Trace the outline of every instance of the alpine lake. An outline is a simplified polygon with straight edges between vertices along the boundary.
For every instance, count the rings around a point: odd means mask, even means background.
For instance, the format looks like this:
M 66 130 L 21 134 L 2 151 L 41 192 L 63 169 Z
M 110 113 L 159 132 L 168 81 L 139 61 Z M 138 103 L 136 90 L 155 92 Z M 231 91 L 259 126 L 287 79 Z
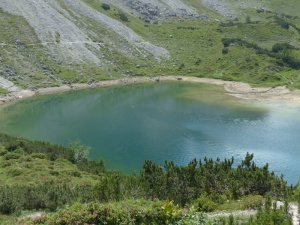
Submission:
M 165 160 L 172 161 L 178 165 L 187 165 L 190 160 L 207 158 L 220 159 L 235 157 L 235 166 L 243 160 L 247 152 L 254 154 L 254 160 L 257 165 L 262 166 L 269 162 L 269 169 L 273 171 L 278 175 L 284 174 L 284 178 L 291 184 L 296 184 L 300 177 L 300 135 L 300 107 L 282 102 L 265 103 L 253 102 L 238 99 L 227 94 L 222 87 L 204 84 L 184 82 L 159 82 L 155 83 L 136 84 L 97 88 L 37 96 L 8 104 L 0 108 L 0 132 L 33 140 L 41 140 L 66 146 L 77 139 L 83 144 L 91 147 L 89 158 L 95 160 L 104 159 L 107 168 L 121 171 L 128 174 L 135 170 L 139 172 L 146 158 L 157 163 L 164 164 Z

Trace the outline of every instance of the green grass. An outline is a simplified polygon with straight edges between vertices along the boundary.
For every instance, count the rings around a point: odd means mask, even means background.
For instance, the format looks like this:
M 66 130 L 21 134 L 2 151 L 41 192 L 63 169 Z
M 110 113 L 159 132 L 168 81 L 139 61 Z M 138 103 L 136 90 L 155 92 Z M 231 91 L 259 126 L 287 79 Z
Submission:
M 59 159 L 52 161 L 35 157 L 34 153 L 31 155 L 22 156 L 18 159 L 14 159 L 6 160 L 2 157 L 0 157 L 0 179 L 1 185 L 16 185 L 20 184 L 27 185 L 50 184 L 62 184 L 67 183 L 71 185 L 79 185 L 94 184 L 97 180 L 99 176 L 93 175 L 83 171 L 79 171 L 76 166 L 67 160 Z
M 217 211 L 234 211 L 241 210 L 256 209 L 263 204 L 265 200 L 264 199 L 262 196 L 256 195 L 248 195 L 250 196 L 245 196 L 242 198 L 238 200 L 228 200 L 223 203 L 224 204 L 219 204 L 216 210 Z
M 8 91 L 0 87 L 0 95 L 3 95 L 8 93 Z
M 0 214 L 0 224 L 3 225 L 7 225 L 18 224 L 18 217 L 14 215 L 4 215 Z

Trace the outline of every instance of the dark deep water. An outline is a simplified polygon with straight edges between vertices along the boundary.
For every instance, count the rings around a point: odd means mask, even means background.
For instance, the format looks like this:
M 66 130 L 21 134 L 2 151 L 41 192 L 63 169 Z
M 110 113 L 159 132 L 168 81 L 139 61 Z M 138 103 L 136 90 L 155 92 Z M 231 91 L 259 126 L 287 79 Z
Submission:
M 218 157 L 222 159 L 234 156 L 236 163 L 240 163 L 247 152 L 254 153 L 254 160 L 259 165 L 263 165 L 268 162 L 270 170 L 274 170 L 279 176 L 282 172 L 289 183 L 296 183 L 300 177 L 300 168 L 299 164 L 300 156 L 299 138 L 300 130 L 300 107 L 281 103 L 255 104 L 247 102 L 228 96 L 221 87 L 202 84 L 167 82 L 151 84 L 139 84 L 115 87 L 109 87 L 35 97 L 12 104 L 0 109 L 0 131 L 10 134 L 36 140 L 43 140 L 65 145 L 79 138 L 81 143 L 92 147 L 90 158 L 97 160 L 103 157 L 108 168 L 119 170 L 129 173 L 134 169 L 139 171 L 145 159 L 150 159 L 158 163 L 162 163 L 166 160 L 173 160 L 176 164 L 185 165 L 194 158 L 210 157 L 214 159 Z

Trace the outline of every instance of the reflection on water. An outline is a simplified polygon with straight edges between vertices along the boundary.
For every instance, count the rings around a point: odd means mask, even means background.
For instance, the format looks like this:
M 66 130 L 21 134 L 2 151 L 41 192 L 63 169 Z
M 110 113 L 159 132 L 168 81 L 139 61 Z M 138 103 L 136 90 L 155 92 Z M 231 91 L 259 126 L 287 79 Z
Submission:
M 104 158 L 109 168 L 122 170 L 129 173 L 134 169 L 139 170 L 145 159 L 150 159 L 162 164 L 166 160 L 172 160 L 176 163 L 184 165 L 194 158 L 201 158 L 205 156 L 215 158 L 228 158 L 235 157 L 237 164 L 243 159 L 247 152 L 254 153 L 256 163 L 262 165 L 268 162 L 272 170 L 279 174 L 284 173 L 287 180 L 291 183 L 296 183 L 300 175 L 300 169 L 297 162 L 300 157 L 300 150 L 297 142 L 300 131 L 300 108 L 282 103 L 274 104 L 257 104 L 245 103 L 224 93 L 221 87 L 200 84 L 182 83 L 157 83 L 155 84 L 144 84 L 79 91 L 33 98 L 9 106 L 0 110 L 0 129 L 8 133 L 33 139 L 44 140 L 66 145 L 70 142 L 79 138 L 81 142 L 92 147 L 91 158 L 95 159 Z

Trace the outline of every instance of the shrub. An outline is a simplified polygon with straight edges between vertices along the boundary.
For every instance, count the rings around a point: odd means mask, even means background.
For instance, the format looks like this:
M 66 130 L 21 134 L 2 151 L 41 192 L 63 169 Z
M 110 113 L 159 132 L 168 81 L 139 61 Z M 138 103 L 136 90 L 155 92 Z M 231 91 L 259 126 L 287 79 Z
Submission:
M 277 23 L 283 28 L 285 29 L 289 29 L 289 25 L 291 25 L 283 19 L 277 16 L 275 18 Z
M 69 148 L 74 152 L 74 156 L 75 162 L 79 162 L 83 160 L 86 160 L 90 151 L 91 147 L 84 145 L 81 144 L 79 140 L 77 140 L 69 144 Z
M 197 207 L 198 211 L 210 212 L 214 211 L 217 207 L 217 204 L 211 200 L 211 199 L 204 195 L 200 197 L 197 200 Z
M 42 153 L 33 153 L 30 155 L 32 158 L 45 159 L 48 157 L 44 154 Z
M 224 38 L 223 37 L 222 42 L 224 47 L 229 47 L 232 42 L 233 42 L 232 39 Z
M 69 204 L 67 205 L 73 204 L 76 200 L 80 198 L 82 202 L 90 202 L 94 199 L 92 195 L 92 190 L 90 186 L 69 186 L 65 184 L 61 185 L 47 184 L 48 185 L 25 186 L 27 185 L 9 186 L 1 186 L 0 191 L 0 214 L 10 214 L 14 213 L 18 214 L 20 211 L 29 210 L 47 210 L 54 211 L 58 208 L 62 208 L 64 205 Z M 8 171 L 13 175 L 18 176 L 17 174 L 22 173 L 22 170 L 17 170 L 13 169 Z M 73 224 L 71 223 L 65 223 L 68 224 Z
M 21 147 L 19 147 L 13 151 L 14 153 L 18 154 L 22 154 L 23 155 L 25 153 L 23 148 Z
M 246 19 L 246 23 L 250 24 L 251 23 L 251 19 L 250 16 L 247 16 Z
M 272 52 L 277 53 L 282 51 L 286 49 L 296 49 L 295 47 L 287 43 L 275 43 L 277 44 L 273 45 L 272 50 Z
M 184 68 L 185 66 L 185 64 L 183 63 L 181 63 L 178 69 L 180 70 Z
M 60 173 L 57 171 L 50 171 L 49 173 L 53 176 L 58 176 Z
M 200 65 L 201 61 L 201 59 L 196 59 L 194 63 L 196 65 Z
M 27 218 L 23 219 L 20 223 L 30 222 L 30 224 L 106 224 L 110 225 L 119 224 L 169 224 L 169 222 L 164 215 L 165 211 L 161 209 L 163 203 L 158 201 L 156 202 L 145 200 L 129 200 L 123 202 L 102 204 L 96 203 L 82 204 L 78 202 L 75 203 L 71 206 L 65 209 L 60 210 L 52 215 L 46 215 L 37 219 L 33 221 Z
M 109 5 L 105 3 L 104 3 L 100 6 L 105 10 L 110 10 L 110 5 Z
M 78 171 L 74 171 L 70 174 L 74 177 L 81 177 L 81 173 Z
M 0 156 L 3 156 L 7 154 L 8 152 L 8 151 L 4 149 L 0 149 Z
M 22 148 L 25 152 L 25 153 L 30 154 L 35 152 L 42 153 L 46 154 L 49 159 L 54 161 L 58 158 L 63 158 L 68 160 L 71 162 L 75 162 L 74 156 L 74 152 L 70 149 L 61 146 L 55 145 L 51 145 L 48 143 L 36 141 L 31 141 L 21 138 L 12 137 L 5 134 L 0 134 L 0 143 L 5 147 L 7 151 L 12 152 L 18 148 Z
M 300 69 L 300 60 L 294 58 L 290 56 L 286 56 L 282 58 L 282 61 L 287 64 L 294 69 Z
M 128 22 L 129 20 L 127 16 L 123 13 L 119 13 L 118 15 L 120 19 L 121 20 L 125 22 Z
M 236 24 L 232 21 L 230 21 L 226 23 L 223 22 L 219 25 L 222 27 L 231 27 L 235 25 Z
M 260 195 L 252 195 L 245 197 L 243 200 L 243 205 L 245 209 L 256 209 L 260 207 L 263 203 L 263 197 Z
M 6 160 L 15 159 L 19 159 L 21 156 L 19 154 L 13 153 L 9 153 L 5 155 L 4 155 L 3 159 Z
M 229 50 L 228 48 L 224 47 L 222 50 L 222 54 L 228 54 Z
M 100 173 L 104 173 L 105 171 L 105 167 L 103 159 L 100 159 L 99 162 L 89 160 L 85 159 L 81 161 L 76 163 L 77 168 L 82 171 L 86 171 L 87 172 L 95 175 L 99 175 Z
M 24 170 L 17 168 L 10 168 L 7 170 L 7 174 L 12 177 L 18 176 L 22 174 L 24 171 Z
M 29 162 L 33 161 L 33 158 L 30 156 L 23 156 L 22 159 L 22 161 Z
M 263 13 L 265 10 L 261 8 L 262 9 L 257 9 L 256 12 L 259 13 Z

